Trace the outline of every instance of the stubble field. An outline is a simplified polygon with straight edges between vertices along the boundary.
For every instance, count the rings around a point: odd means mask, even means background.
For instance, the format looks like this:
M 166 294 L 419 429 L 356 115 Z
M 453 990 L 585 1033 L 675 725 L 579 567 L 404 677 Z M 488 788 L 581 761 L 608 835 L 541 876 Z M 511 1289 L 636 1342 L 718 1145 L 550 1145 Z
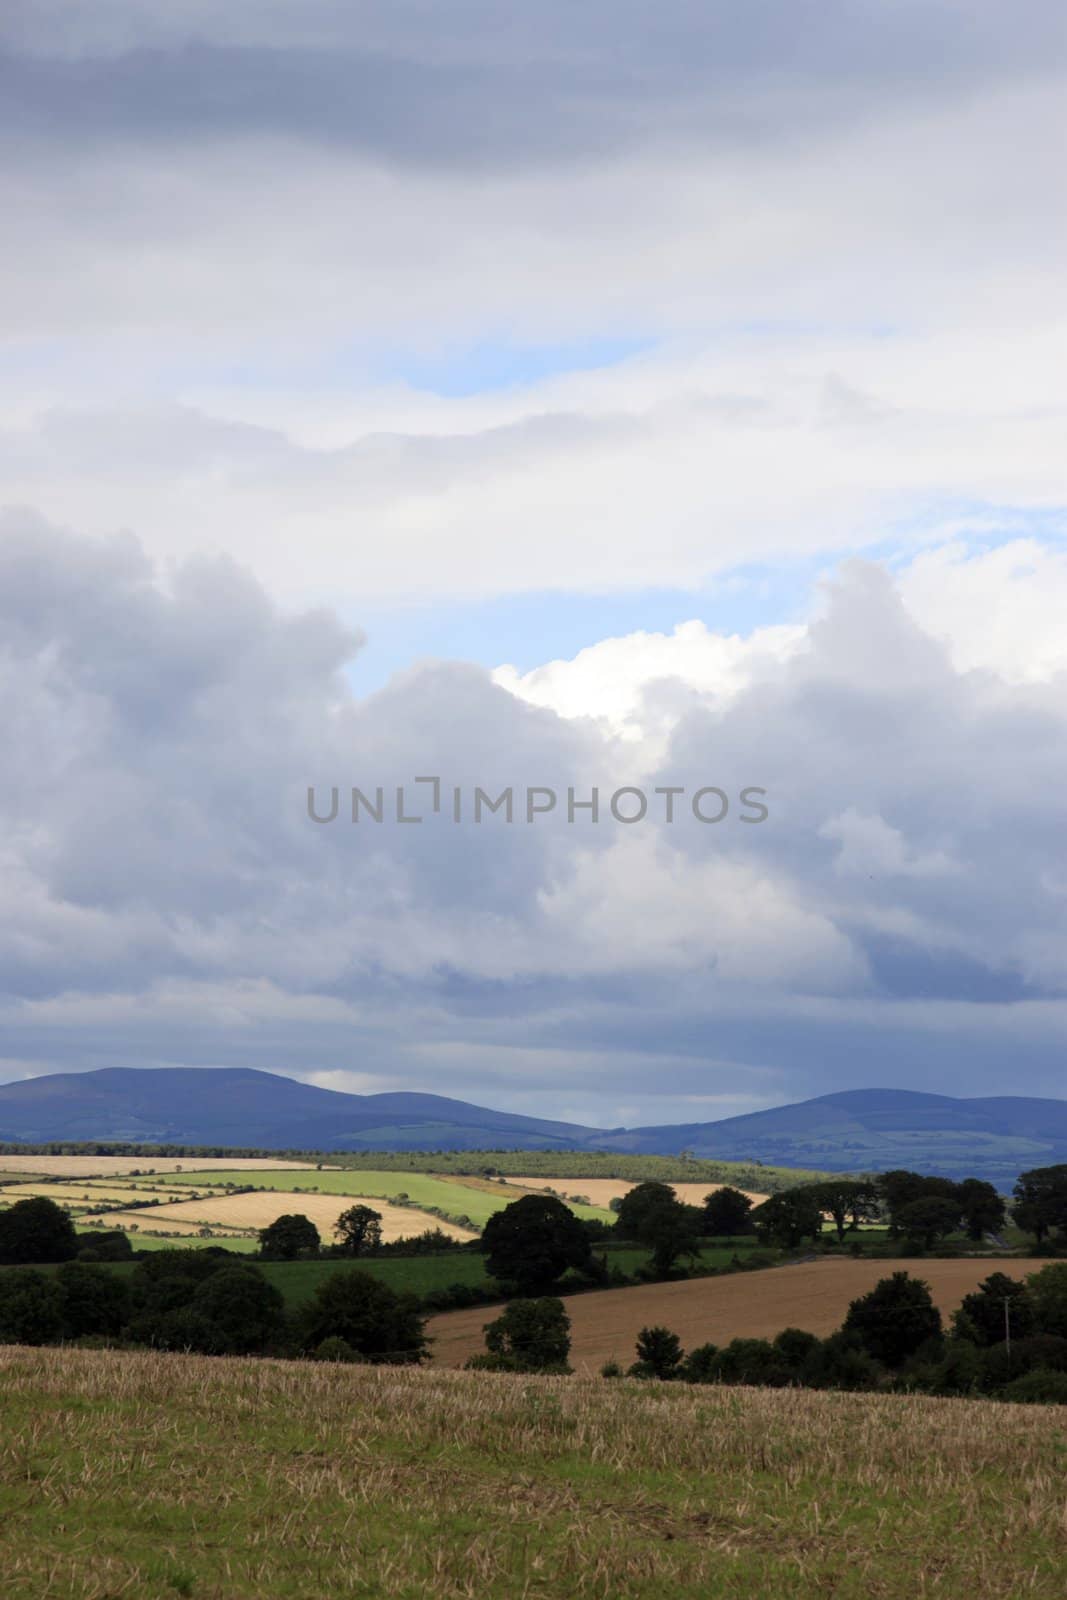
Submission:
M 157 1600 L 172 1595 L 208 1600 L 579 1600 L 812 1600 L 816 1595 L 842 1600 L 1061 1600 L 1064 1557 L 1062 1409 L 910 1397 L 713 1388 L 188 1357 L 0 1348 L 0 1560 L 6 1600 Z

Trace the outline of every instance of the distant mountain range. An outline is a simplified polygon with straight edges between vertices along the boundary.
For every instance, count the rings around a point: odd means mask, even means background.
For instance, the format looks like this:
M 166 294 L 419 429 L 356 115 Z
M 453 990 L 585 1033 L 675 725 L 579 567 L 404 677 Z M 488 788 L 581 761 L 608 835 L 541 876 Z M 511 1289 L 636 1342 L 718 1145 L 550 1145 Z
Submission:
M 888 1089 L 848 1091 L 715 1122 L 607 1130 L 501 1112 L 433 1094 L 391 1093 L 360 1096 L 328 1090 L 274 1074 L 248 1069 L 112 1069 L 75 1074 L 51 1074 L 0 1086 L 0 1143 L 112 1141 L 326 1151 L 524 1149 L 678 1155 L 683 1150 L 697 1157 L 839 1171 L 885 1170 L 900 1166 L 954 1176 L 974 1175 L 1009 1184 L 1022 1169 L 1067 1161 L 1067 1101 L 1016 1097 L 967 1099 Z

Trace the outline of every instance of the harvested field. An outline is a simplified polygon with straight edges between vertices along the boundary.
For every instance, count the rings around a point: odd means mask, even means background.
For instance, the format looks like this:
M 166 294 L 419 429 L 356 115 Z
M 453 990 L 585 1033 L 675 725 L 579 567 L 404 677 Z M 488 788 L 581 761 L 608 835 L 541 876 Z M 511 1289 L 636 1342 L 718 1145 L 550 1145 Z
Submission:
M 163 1234 L 185 1235 L 195 1235 L 206 1225 L 201 1221 L 160 1219 L 156 1208 L 141 1208 L 129 1211 L 87 1212 L 75 1218 L 79 1225 L 102 1224 L 102 1229 L 139 1232 L 156 1231 Z M 82 1230 L 94 1233 L 98 1231 L 90 1226 Z M 223 1236 L 224 1231 L 221 1227 L 216 1230 L 219 1237 Z
M 132 1174 L 171 1173 L 187 1170 L 198 1172 L 223 1169 L 229 1171 L 266 1170 L 314 1171 L 314 1166 L 308 1163 L 260 1158 L 226 1158 L 135 1156 L 124 1157 L 84 1156 L 0 1155 L 0 1175 L 25 1173 L 76 1178 Z
M 42 1197 L 54 1200 L 57 1205 L 98 1207 L 104 1205 L 127 1205 L 159 1194 L 161 1200 L 170 1199 L 181 1201 L 188 1191 L 164 1185 L 160 1188 L 131 1187 L 102 1182 L 75 1184 L 21 1182 L 0 1187 L 0 1201 L 14 1202 L 19 1199 Z
M 474 1237 L 473 1232 L 443 1222 L 417 1209 L 398 1206 L 376 1197 L 297 1194 L 282 1190 L 218 1195 L 212 1198 L 162 1205 L 137 1212 L 114 1214 L 109 1220 L 117 1221 L 128 1216 L 146 1226 L 171 1228 L 172 1223 L 188 1224 L 192 1228 L 211 1224 L 248 1229 L 262 1229 L 284 1214 L 303 1214 L 313 1222 L 326 1242 L 333 1243 L 333 1228 L 340 1214 L 354 1205 L 367 1204 L 380 1214 L 383 1240 L 388 1241 L 417 1234 L 431 1228 L 439 1228 L 453 1238 L 466 1240 Z
M 508 1184 L 525 1189 L 544 1190 L 549 1187 L 564 1197 L 584 1196 L 594 1206 L 607 1208 L 611 1200 L 623 1198 L 637 1184 L 618 1179 L 534 1177 L 521 1176 L 508 1178 Z M 679 1200 L 687 1204 L 702 1205 L 707 1195 L 726 1185 L 702 1183 L 676 1182 L 671 1184 Z M 767 1194 L 741 1190 L 757 1205 L 767 1198 Z
M 0 1440 L 0 1560 L 6 1600 L 154 1600 L 182 1594 L 210 1600 L 306 1600 L 322 1596 L 428 1600 L 833 1600 L 1061 1600 L 1064 1559 L 1062 1409 L 914 1397 L 712 1388 L 128 1353 L 0 1348 L 4 1427 Z
M 860 1261 L 828 1259 L 744 1273 L 572 1295 L 564 1298 L 571 1321 L 571 1362 L 577 1371 L 595 1371 L 610 1358 L 629 1364 L 641 1327 L 660 1323 L 678 1334 L 687 1350 L 709 1341 L 720 1345 L 736 1337 L 772 1337 L 789 1325 L 824 1336 L 840 1326 L 850 1302 L 896 1270 L 905 1270 L 927 1282 L 943 1315 L 955 1309 L 966 1295 L 994 1270 L 1019 1278 L 1048 1264 L 1043 1259 L 895 1260 Z M 484 1348 L 482 1329 L 495 1313 L 480 1308 L 440 1314 L 429 1321 L 434 1364 L 455 1367 Z

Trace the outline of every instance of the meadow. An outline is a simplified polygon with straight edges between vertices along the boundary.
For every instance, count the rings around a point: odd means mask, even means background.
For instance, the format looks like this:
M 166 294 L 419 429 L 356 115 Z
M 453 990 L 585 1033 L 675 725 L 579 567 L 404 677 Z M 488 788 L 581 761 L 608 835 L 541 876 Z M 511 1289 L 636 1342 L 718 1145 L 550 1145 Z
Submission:
M 162 1600 L 171 1595 L 207 1600 L 585 1600 L 813 1600 L 897 1600 L 905 1595 L 949 1600 L 1060 1600 L 1065 1556 L 1063 1415 L 1057 1409 L 901 1396 L 723 1388 L 127 1353 L 0 1347 L 0 1560 L 6 1600 Z

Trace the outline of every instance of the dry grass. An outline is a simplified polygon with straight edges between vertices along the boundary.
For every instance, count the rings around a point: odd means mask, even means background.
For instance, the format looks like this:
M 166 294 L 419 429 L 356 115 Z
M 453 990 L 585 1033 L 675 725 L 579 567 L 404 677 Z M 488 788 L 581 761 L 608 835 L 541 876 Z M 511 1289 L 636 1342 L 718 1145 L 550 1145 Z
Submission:
M 202 1600 L 767 1600 L 1060 1600 L 1064 1557 L 1063 1412 L 968 1401 L 668 1386 L 161 1356 L 0 1348 L 0 1563 L 6 1600 L 158 1600 L 179 1594 Z
M 381 1215 L 382 1238 L 386 1241 L 411 1236 L 430 1228 L 439 1228 L 453 1238 L 466 1239 L 473 1237 L 472 1232 L 438 1220 L 427 1213 L 411 1208 L 398 1206 L 376 1197 L 310 1194 L 281 1190 L 219 1195 L 212 1198 L 161 1205 L 137 1212 L 110 1214 L 108 1220 L 125 1227 L 131 1219 L 152 1227 L 188 1226 L 191 1232 L 201 1226 L 213 1224 L 244 1229 L 259 1229 L 267 1226 L 283 1214 L 303 1214 L 313 1222 L 327 1242 L 333 1242 L 333 1230 L 339 1214 L 357 1204 L 367 1204 Z
M 224 1157 L 224 1158 L 142 1156 L 138 1157 L 7 1155 L 0 1154 L 0 1173 L 20 1174 L 24 1173 L 76 1178 L 98 1176 L 117 1176 L 134 1172 L 163 1174 L 178 1171 L 235 1170 L 316 1170 L 311 1164 L 277 1159 Z
M 607 1208 L 612 1199 L 622 1199 L 636 1184 L 618 1179 L 535 1177 L 509 1177 L 508 1183 L 525 1190 L 543 1190 L 550 1188 L 569 1199 L 582 1195 L 594 1205 Z M 680 1200 L 687 1204 L 702 1205 L 707 1195 L 726 1185 L 703 1183 L 678 1182 L 670 1185 Z M 768 1196 L 752 1191 L 740 1191 L 747 1194 L 754 1204 L 760 1204 Z
M 850 1302 L 895 1270 L 906 1270 L 927 1281 L 943 1314 L 956 1308 L 964 1296 L 995 1269 L 1019 1278 L 1047 1263 L 1037 1259 L 883 1260 L 822 1259 L 814 1262 L 722 1276 L 567 1296 L 565 1302 L 571 1319 L 572 1363 L 578 1370 L 597 1371 L 606 1360 L 633 1361 L 636 1339 L 642 1326 L 661 1323 L 678 1334 L 687 1350 L 707 1342 L 722 1344 L 735 1337 L 771 1337 L 790 1325 L 824 1336 L 840 1326 Z M 483 1308 L 441 1314 L 430 1321 L 435 1364 L 458 1366 L 485 1346 L 481 1331 L 491 1315 Z

